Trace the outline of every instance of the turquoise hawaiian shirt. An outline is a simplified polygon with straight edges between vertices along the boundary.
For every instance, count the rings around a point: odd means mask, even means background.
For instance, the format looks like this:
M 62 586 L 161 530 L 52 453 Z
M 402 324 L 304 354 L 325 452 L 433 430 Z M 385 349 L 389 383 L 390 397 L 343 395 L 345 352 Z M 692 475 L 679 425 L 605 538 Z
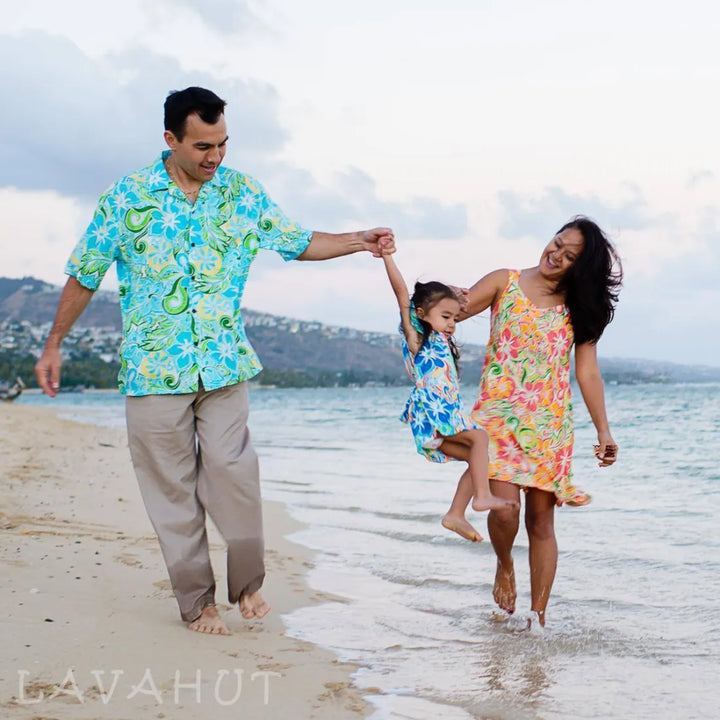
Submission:
M 123 329 L 120 356 L 119 386 L 122 393 L 132 396 L 197 392 L 199 377 L 205 389 L 212 390 L 249 379 L 263 369 L 244 331 L 240 308 L 249 268 L 260 248 L 275 250 L 286 260 L 296 259 L 308 246 L 312 233 L 287 218 L 254 178 L 220 166 L 213 179 L 203 184 L 195 203 L 191 204 L 166 172 L 163 161 L 170 154 L 166 151 L 155 163 L 116 182 L 101 198 L 89 227 L 73 251 L 65 270 L 91 291 L 97 289 L 111 264 L 117 262 Z

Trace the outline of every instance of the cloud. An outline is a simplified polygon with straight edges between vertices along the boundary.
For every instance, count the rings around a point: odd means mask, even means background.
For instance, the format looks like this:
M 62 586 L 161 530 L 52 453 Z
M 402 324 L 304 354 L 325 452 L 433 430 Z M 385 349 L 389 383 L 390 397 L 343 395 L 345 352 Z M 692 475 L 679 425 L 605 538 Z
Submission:
M 246 1 L 242 0 L 173 0 L 173 6 L 184 6 L 195 13 L 209 29 L 222 35 L 231 35 L 237 33 L 246 32 L 250 29 L 260 27 L 261 23 Z
M 716 206 L 700 212 L 696 227 L 688 231 L 681 244 L 687 250 L 684 254 L 667 262 L 663 276 L 663 282 L 656 285 L 657 293 L 664 292 L 671 296 L 681 293 L 690 298 L 697 298 L 708 291 L 717 291 L 720 274 L 720 211 Z M 704 306 L 697 309 L 703 313 L 711 308 Z M 711 310 L 710 316 L 715 316 L 716 305 Z M 715 326 L 720 330 L 720 322 L 715 321 Z
M 152 161 L 164 146 L 162 139 L 162 102 L 169 91 L 192 85 L 209 86 L 229 102 L 227 111 L 230 139 L 227 164 L 235 167 L 234 159 L 263 171 L 260 180 L 278 186 L 306 225 L 331 230 L 353 223 L 390 224 L 406 237 L 459 237 L 467 231 L 467 219 L 464 205 L 445 205 L 431 198 L 414 197 L 406 202 L 381 201 L 374 180 L 357 168 L 340 174 L 331 188 L 322 187 L 310 174 L 276 159 L 288 136 L 280 122 L 277 93 L 271 85 L 241 80 L 220 81 L 208 73 L 185 72 L 175 60 L 138 48 L 92 60 L 69 40 L 33 31 L 16 37 L 0 36 L 0 64 L 15 70 L 0 76 L 0 94 L 9 101 L 0 117 L 0 134 L 9 140 L 0 146 L 0 185 L 31 191 L 50 190 L 91 201 L 119 177 Z
M 467 207 L 463 204 L 445 204 L 433 198 L 415 196 L 405 201 L 383 200 L 379 195 L 374 179 L 358 168 L 350 168 L 336 175 L 330 188 L 317 182 L 310 173 L 284 165 L 276 164 L 266 167 L 265 182 L 272 195 L 282 198 L 281 205 L 304 224 L 315 229 L 337 232 L 368 226 L 383 225 L 391 226 L 399 238 L 417 238 L 447 240 L 463 237 L 468 231 Z
M 31 31 L 18 37 L 0 36 L 0 65 L 14 70 L 0 75 L 0 93 L 6 102 L 0 118 L 0 132 L 6 140 L 0 147 L 0 185 L 30 190 L 55 190 L 67 195 L 94 198 L 119 177 L 152 161 L 163 147 L 162 104 L 169 91 L 192 85 L 209 86 L 229 102 L 228 115 L 233 111 L 231 137 L 232 151 L 250 157 L 278 152 L 288 136 L 278 121 L 277 94 L 271 85 L 239 80 L 221 81 L 209 74 L 183 71 L 176 60 L 138 49 L 106 56 L 100 61 L 89 59 L 69 40 Z
M 686 187 L 688 189 L 693 189 L 700 185 L 712 182 L 716 179 L 716 175 L 711 171 L 707 169 L 704 169 L 691 174 L 687 182 Z
M 502 211 L 500 230 L 505 237 L 512 239 L 528 236 L 547 235 L 551 234 L 573 216 L 582 214 L 592 218 L 605 229 L 640 230 L 650 227 L 656 221 L 649 214 L 646 202 L 639 190 L 630 188 L 631 198 L 616 204 L 606 203 L 595 195 L 586 196 L 571 194 L 558 187 L 547 187 L 540 196 L 527 196 L 508 190 L 499 192 L 498 196 Z
M 0 235 L 3 239 L 3 268 L 0 275 L 15 277 L 30 275 L 59 285 L 64 282 L 63 268 L 72 248 L 80 234 L 87 225 L 92 208 L 52 191 L 32 192 L 22 192 L 9 188 L 0 188 Z M 111 273 L 110 282 L 112 286 L 115 273 Z

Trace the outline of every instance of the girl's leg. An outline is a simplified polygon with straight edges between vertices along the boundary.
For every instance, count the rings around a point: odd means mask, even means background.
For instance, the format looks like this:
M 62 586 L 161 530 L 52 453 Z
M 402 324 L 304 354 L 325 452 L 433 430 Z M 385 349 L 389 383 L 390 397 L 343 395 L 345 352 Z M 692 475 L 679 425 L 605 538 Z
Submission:
M 465 517 L 465 511 L 473 496 L 473 487 L 469 468 L 462 475 L 459 481 L 455 495 L 448 511 L 441 521 L 443 526 L 447 529 L 457 533 L 462 537 L 473 542 L 482 541 L 483 537 Z
M 531 610 L 537 612 L 540 625 L 545 626 L 545 614 L 557 567 L 558 549 L 554 529 L 554 513 L 556 498 L 552 493 L 532 488 L 527 491 L 525 521 L 529 539 L 529 555 L 531 590 Z
M 512 552 L 513 544 L 519 528 L 519 506 L 520 488 L 512 483 L 490 480 L 493 495 L 515 503 L 504 508 L 491 510 L 488 516 L 488 529 L 493 548 L 497 557 L 497 566 L 493 592 L 493 598 L 500 608 L 511 614 L 515 611 L 516 589 Z
M 517 503 L 496 497 L 490 491 L 488 476 L 488 437 L 486 432 L 482 430 L 467 430 L 445 439 L 439 449 L 451 457 L 467 461 L 474 494 L 472 505 L 474 510 L 479 511 L 502 508 Z

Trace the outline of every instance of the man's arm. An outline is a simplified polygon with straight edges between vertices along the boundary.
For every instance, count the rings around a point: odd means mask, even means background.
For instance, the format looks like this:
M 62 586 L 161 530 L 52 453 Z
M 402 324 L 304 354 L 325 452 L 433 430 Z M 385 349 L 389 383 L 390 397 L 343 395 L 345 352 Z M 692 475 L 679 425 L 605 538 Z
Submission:
M 297 260 L 312 261 L 317 261 L 330 259 L 347 255 L 361 251 L 369 251 L 376 257 L 380 257 L 384 254 L 392 254 L 395 250 L 394 237 L 391 229 L 381 227 L 368 230 L 339 234 L 334 234 L 314 231 L 310 243 L 303 253 L 298 256 Z
M 81 285 L 75 277 L 69 276 L 61 295 L 52 328 L 46 341 L 43 352 L 35 366 L 35 374 L 40 388 L 51 397 L 55 396 L 60 386 L 60 371 L 62 362 L 60 348 L 63 339 L 90 302 L 94 292 Z

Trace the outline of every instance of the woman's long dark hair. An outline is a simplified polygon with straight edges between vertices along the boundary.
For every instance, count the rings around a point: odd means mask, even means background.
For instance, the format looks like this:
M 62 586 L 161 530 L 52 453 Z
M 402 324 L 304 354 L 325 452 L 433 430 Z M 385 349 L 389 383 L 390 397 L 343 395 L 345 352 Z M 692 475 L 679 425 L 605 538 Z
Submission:
M 608 324 L 612 321 L 623 277 L 621 261 L 614 247 L 597 224 L 585 216 L 576 216 L 559 230 L 558 234 L 567 229 L 577 229 L 583 237 L 583 248 L 573 264 L 559 281 L 556 291 L 564 294 L 566 307 L 568 307 L 576 344 L 581 344 L 586 342 L 597 343 Z
M 416 309 L 422 308 L 426 314 L 430 309 L 441 300 L 445 298 L 457 300 L 457 296 L 453 290 L 448 286 L 442 283 L 435 281 L 431 281 L 427 283 L 416 282 L 414 288 L 411 300 Z M 449 337 L 448 342 L 458 376 L 460 371 L 459 362 L 460 353 L 453 337 Z M 421 343 L 421 348 L 425 345 L 432 331 L 431 326 L 421 318 L 417 317 L 423 329 L 423 335 Z

